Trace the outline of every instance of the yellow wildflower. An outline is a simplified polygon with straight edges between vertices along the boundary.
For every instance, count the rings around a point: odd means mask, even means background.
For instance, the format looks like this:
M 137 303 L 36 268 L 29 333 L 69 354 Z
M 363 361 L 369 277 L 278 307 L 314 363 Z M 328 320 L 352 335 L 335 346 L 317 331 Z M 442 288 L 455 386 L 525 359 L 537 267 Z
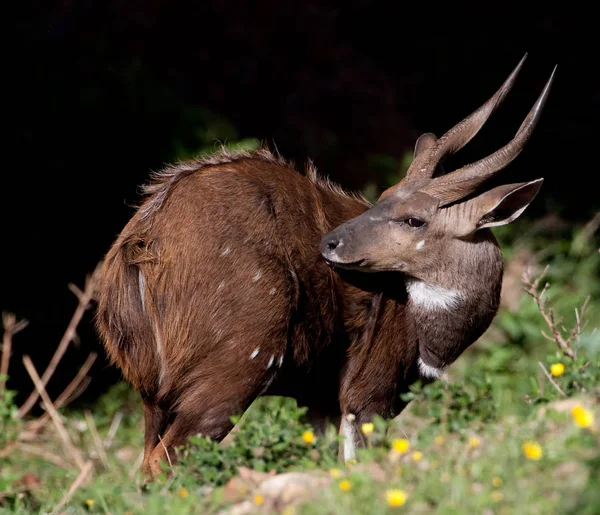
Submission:
M 594 417 L 591 411 L 587 410 L 581 405 L 576 405 L 572 410 L 572 414 L 574 418 L 575 423 L 579 426 L 585 428 L 592 426 L 594 422 Z
M 258 494 L 254 496 L 254 502 L 256 505 L 260 505 L 263 504 L 264 500 L 264 498 L 262 495 Z
M 369 422 L 370 423 L 366 423 L 362 424 L 361 429 L 362 433 L 368 436 L 369 435 L 374 431 L 374 424 Z
M 414 453 L 413 451 L 412 457 L 414 461 L 419 461 L 422 459 L 423 455 L 421 452 L 417 451 L 415 451 Z
M 502 486 L 503 482 L 503 480 L 498 476 L 494 476 L 492 480 L 492 483 L 494 487 L 498 488 Z
M 302 438 L 305 443 L 310 444 L 314 441 L 315 437 L 313 432 L 311 431 L 306 431 L 302 434 Z
M 407 495 L 404 491 L 397 489 L 391 489 L 386 491 L 386 499 L 389 506 L 395 507 L 404 505 L 407 499 Z
M 537 443 L 532 441 L 526 441 L 522 446 L 522 450 L 527 459 L 534 460 L 538 460 L 542 457 L 543 453 L 541 446 Z
M 187 489 L 182 487 L 182 488 L 179 489 L 177 493 L 179 497 L 183 499 L 184 498 L 188 497 L 189 493 Z
M 342 476 L 342 472 L 340 469 L 334 468 L 332 469 L 330 469 L 329 473 L 332 478 L 337 479 L 341 477 Z
M 88 507 L 92 507 L 95 501 L 92 499 L 87 499 L 85 502 Z
M 434 444 L 439 446 L 443 445 L 443 444 L 445 441 L 444 437 L 441 435 L 439 435 L 434 438 Z
M 392 443 L 392 447 L 394 451 L 401 454 L 401 453 L 405 453 L 409 448 L 410 444 L 409 444 L 408 440 L 404 439 L 400 438 L 402 439 L 395 439 Z
M 565 370 L 565 368 L 564 364 L 560 363 L 555 363 L 550 366 L 551 375 L 555 376 L 559 376 L 563 374 Z
M 470 437 L 468 441 L 469 446 L 475 448 L 479 447 L 480 443 L 480 439 L 477 437 Z
M 347 480 L 343 480 L 339 482 L 339 487 L 341 491 L 345 492 L 349 491 L 352 487 L 352 484 Z

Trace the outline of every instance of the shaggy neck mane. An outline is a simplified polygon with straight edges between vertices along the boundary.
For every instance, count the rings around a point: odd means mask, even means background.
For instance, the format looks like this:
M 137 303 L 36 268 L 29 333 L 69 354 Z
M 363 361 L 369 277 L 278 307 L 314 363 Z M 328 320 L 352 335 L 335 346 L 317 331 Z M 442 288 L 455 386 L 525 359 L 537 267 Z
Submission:
M 213 153 L 189 160 L 167 165 L 161 170 L 151 173 L 149 182 L 142 187 L 142 192 L 146 199 L 138 208 L 138 215 L 143 222 L 151 223 L 152 216 L 160 209 L 166 200 L 174 184 L 193 173 L 199 172 L 209 167 L 219 166 L 237 162 L 243 160 L 253 160 L 277 165 L 297 172 L 294 162 L 285 159 L 277 153 L 271 152 L 268 146 L 264 145 L 260 148 L 255 150 L 232 150 L 223 146 Z M 319 188 L 346 198 L 352 198 L 361 202 L 368 208 L 372 205 L 366 198 L 359 193 L 354 194 L 346 192 L 342 188 L 325 177 L 319 176 L 317 170 L 312 161 L 308 160 L 305 170 L 306 177 Z
M 208 167 L 228 164 L 247 159 L 259 160 L 284 166 L 292 169 L 294 165 L 280 156 L 272 153 L 266 147 L 255 150 L 232 150 L 223 146 L 213 153 L 189 160 L 167 165 L 162 170 L 154 172 L 150 175 L 150 182 L 142 187 L 142 192 L 147 199 L 137 208 L 141 221 L 150 221 L 153 214 L 160 210 L 174 184 L 192 174 Z

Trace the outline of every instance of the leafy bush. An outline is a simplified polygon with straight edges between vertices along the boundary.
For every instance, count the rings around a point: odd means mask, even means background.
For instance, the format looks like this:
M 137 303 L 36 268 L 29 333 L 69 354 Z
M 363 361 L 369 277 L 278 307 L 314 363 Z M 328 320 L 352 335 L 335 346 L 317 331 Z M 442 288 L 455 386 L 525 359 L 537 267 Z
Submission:
M 298 407 L 289 399 L 263 399 L 244 418 L 240 431 L 235 433 L 232 439 L 227 445 L 221 446 L 208 438 L 200 435 L 190 438 L 190 445 L 181 452 L 180 465 L 186 476 L 199 484 L 221 485 L 235 475 L 239 467 L 248 467 L 260 472 L 292 470 L 307 470 L 333 465 L 336 460 L 336 450 L 332 445 L 337 441 L 333 438 L 316 438 L 310 426 L 301 420 L 306 410 Z

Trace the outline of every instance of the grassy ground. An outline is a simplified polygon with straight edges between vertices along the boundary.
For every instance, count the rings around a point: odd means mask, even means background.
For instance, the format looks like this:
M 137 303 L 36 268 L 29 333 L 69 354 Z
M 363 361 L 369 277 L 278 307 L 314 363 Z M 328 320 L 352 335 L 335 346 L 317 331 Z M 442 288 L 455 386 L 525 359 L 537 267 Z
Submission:
M 521 513 L 600 514 L 600 330 L 594 331 L 600 319 L 600 255 L 588 225 L 558 238 L 532 225 L 536 235 L 517 238 L 508 230 L 499 233 L 508 263 L 503 306 L 491 329 L 451 367 L 447 379 L 421 389 L 417 384 L 409 396 L 414 400 L 400 417 L 388 423 L 378 418 L 364 428 L 371 445 L 359 454 L 358 463 L 345 465 L 337 460 L 335 433 L 317 439 L 300 419 L 302 414 L 289 399 L 265 398 L 258 400 L 241 420 L 241 430 L 222 446 L 198 436 L 190 448 L 180 453 L 180 464 L 160 481 L 145 486 L 137 471 L 144 436 L 139 397 L 124 384 L 118 384 L 88 411 L 61 408 L 60 414 L 73 449 L 79 450 L 84 467 L 91 467 L 85 476 L 50 420 L 43 431 L 29 441 L 18 440 L 27 424 L 17 420 L 9 391 L 0 398 L 0 513 L 84 513 L 219 513 L 233 508 L 233 513 L 274 512 L 287 514 L 386 513 L 390 512 L 514 514 Z M 556 312 L 556 326 L 565 341 L 577 321 L 575 310 L 590 296 L 583 327 L 569 344 L 578 354 L 573 360 L 540 333 L 552 334 L 533 298 L 522 291 L 521 272 L 529 266 L 539 274 L 546 263 L 550 265 L 546 278 L 551 284 L 545 295 Z M 296 496 L 298 481 L 274 496 L 264 485 L 271 472 L 301 471 L 312 485 Z

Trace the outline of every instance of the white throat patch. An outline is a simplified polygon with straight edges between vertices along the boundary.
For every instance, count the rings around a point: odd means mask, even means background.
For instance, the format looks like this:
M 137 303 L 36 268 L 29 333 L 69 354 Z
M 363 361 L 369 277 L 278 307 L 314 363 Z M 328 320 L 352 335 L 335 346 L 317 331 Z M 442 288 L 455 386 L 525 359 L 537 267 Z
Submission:
M 423 361 L 421 357 L 418 357 L 418 363 L 419 371 L 422 377 L 429 378 L 437 379 L 441 377 L 444 373 L 446 369 L 437 368 L 427 364 Z
M 451 290 L 438 286 L 426 283 L 420 280 L 411 278 L 406 280 L 406 285 L 410 300 L 413 304 L 430 310 L 441 309 L 448 309 L 456 307 L 464 297 L 463 293 L 455 290 Z

